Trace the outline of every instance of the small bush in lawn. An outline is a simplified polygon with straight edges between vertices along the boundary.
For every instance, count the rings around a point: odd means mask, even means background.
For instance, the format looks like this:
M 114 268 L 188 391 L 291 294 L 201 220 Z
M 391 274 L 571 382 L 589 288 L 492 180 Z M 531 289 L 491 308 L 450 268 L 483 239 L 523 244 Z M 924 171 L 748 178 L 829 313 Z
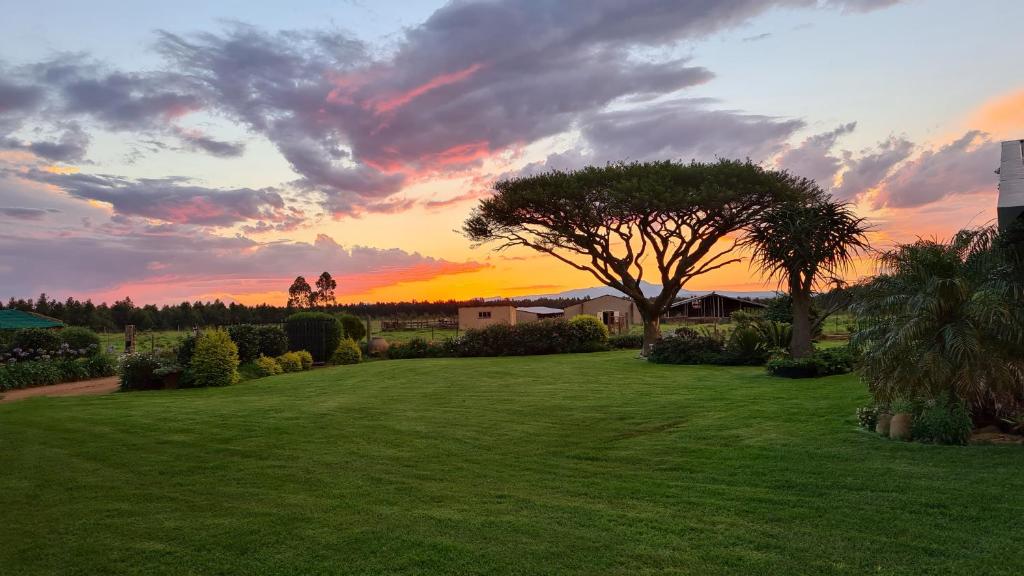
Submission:
M 120 387 L 123 391 L 156 389 L 162 387 L 162 377 L 154 373 L 162 364 L 156 355 L 149 353 L 135 353 L 133 354 L 126 354 L 121 357 L 118 367 L 118 373 L 120 377 Z
M 932 400 L 923 403 L 915 414 L 912 421 L 912 435 L 914 439 L 923 442 L 931 442 L 941 444 L 967 444 L 972 431 L 973 425 L 969 411 L 963 403 Z
M 342 325 L 335 316 L 322 312 L 299 312 L 288 317 L 285 324 L 290 350 L 308 350 L 317 362 L 327 361 L 342 340 Z
M 261 345 L 260 335 L 256 326 L 249 324 L 230 325 L 227 329 L 227 333 L 238 348 L 239 362 L 244 363 L 252 362 L 261 355 Z
M 258 356 L 253 363 L 257 374 L 260 377 L 270 376 L 280 374 L 284 371 L 281 366 L 274 358 L 265 356 Z
M 302 365 L 301 358 L 294 352 L 288 352 L 277 357 L 276 359 L 278 363 L 282 368 L 284 372 L 297 372 L 302 371 Z
M 882 412 L 881 408 L 875 405 L 871 405 L 857 408 L 856 414 L 858 419 L 858 423 L 861 428 L 871 431 L 875 430 L 879 416 Z
M 357 317 L 351 314 L 339 314 L 337 317 L 342 326 L 344 337 L 352 340 L 358 342 L 366 336 L 366 328 L 363 322 Z
M 763 334 L 753 325 L 737 326 L 730 335 L 725 347 L 725 352 L 736 364 L 757 365 L 763 364 L 769 356 L 769 348 Z
M 237 383 L 239 379 L 238 369 L 239 363 L 238 351 L 237 347 L 226 332 L 222 330 L 211 330 L 203 333 L 196 341 L 194 354 L 189 365 L 189 371 L 193 385 L 203 387 L 227 386 Z
M 643 336 L 639 334 L 622 334 L 609 336 L 608 343 L 610 348 L 617 349 L 641 349 L 643 342 Z
M 301 350 L 294 353 L 299 357 L 301 365 L 303 371 L 310 370 L 314 363 L 312 355 L 307 351 Z
M 54 330 L 32 328 L 16 330 L 12 340 L 12 349 L 19 349 L 25 351 L 45 351 L 46 353 L 55 352 L 60 349 L 62 342 L 58 333 Z
M 69 327 L 59 331 L 59 336 L 62 342 L 67 345 L 70 349 L 77 351 L 81 355 L 92 355 L 100 353 L 100 337 L 94 332 L 86 328 L 78 327 Z
M 607 326 L 596 316 L 581 314 L 572 318 L 569 322 L 575 342 L 571 347 L 572 352 L 591 352 L 608 350 L 609 332 Z
M 270 325 L 261 325 L 257 326 L 256 330 L 259 337 L 259 348 L 260 354 L 270 357 L 275 357 L 288 352 L 288 336 L 284 329 L 279 325 Z
M 362 354 L 359 346 L 352 339 L 343 339 L 330 359 L 330 364 L 341 365 L 358 364 L 362 359 Z M 389 358 L 390 355 L 392 346 L 388 351 Z

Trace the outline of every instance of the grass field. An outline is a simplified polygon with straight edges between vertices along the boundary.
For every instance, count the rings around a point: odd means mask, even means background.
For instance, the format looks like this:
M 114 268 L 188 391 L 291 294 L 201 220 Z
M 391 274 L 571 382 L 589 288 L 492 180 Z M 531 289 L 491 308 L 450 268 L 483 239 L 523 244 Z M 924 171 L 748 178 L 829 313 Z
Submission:
M 686 367 L 646 364 L 627 352 L 545 357 L 390 361 L 278 376 L 229 388 L 131 393 L 97 397 L 39 398 L 0 406 L 0 523 L 4 528 L 0 574 L 744 574 L 1019 574 L 1024 558 L 1020 535 L 1024 506 L 1024 451 L 1018 446 L 945 447 L 891 442 L 857 429 L 853 410 L 868 398 L 853 375 L 801 382 L 768 378 L 760 368 Z
M 181 339 L 189 333 L 185 331 L 141 331 L 136 334 L 136 350 L 147 352 L 155 348 L 167 349 L 176 347 Z M 101 342 L 101 348 L 105 351 L 113 350 L 116 354 L 124 350 L 125 339 L 123 332 L 108 332 L 99 334 Z

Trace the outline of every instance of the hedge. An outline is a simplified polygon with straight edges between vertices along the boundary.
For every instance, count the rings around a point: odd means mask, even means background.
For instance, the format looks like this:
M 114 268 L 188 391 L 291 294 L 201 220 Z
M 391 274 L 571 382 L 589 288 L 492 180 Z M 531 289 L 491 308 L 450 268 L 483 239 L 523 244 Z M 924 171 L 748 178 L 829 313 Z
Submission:
M 314 361 L 319 363 L 327 361 L 337 348 L 342 339 L 342 326 L 338 319 L 330 314 L 319 312 L 302 312 L 291 315 L 286 320 L 285 325 L 290 351 L 306 350 L 311 353 Z

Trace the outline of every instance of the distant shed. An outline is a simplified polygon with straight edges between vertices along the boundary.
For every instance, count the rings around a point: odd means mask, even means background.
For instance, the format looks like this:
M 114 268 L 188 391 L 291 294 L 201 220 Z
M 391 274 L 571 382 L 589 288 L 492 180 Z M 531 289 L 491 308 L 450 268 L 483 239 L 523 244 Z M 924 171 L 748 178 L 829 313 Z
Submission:
M 534 307 L 516 307 L 516 317 L 517 323 L 523 323 L 552 318 L 559 318 L 564 316 L 564 311 L 561 309 L 539 306 Z
M 0 330 L 13 330 L 29 328 L 56 329 L 65 327 L 64 323 L 54 318 L 31 312 L 26 312 L 15 309 L 0 310 Z
M 670 306 L 667 318 L 672 319 L 720 319 L 727 318 L 734 312 L 740 310 L 754 310 L 766 308 L 764 304 L 711 292 L 711 293 L 678 301 Z

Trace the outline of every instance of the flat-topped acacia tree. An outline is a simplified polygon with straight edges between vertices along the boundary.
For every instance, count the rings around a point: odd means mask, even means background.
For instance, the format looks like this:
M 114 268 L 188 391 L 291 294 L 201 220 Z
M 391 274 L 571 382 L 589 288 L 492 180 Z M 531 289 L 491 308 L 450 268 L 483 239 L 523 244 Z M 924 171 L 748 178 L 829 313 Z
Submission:
M 780 171 L 772 171 L 747 161 L 721 160 L 713 163 L 646 162 L 622 163 L 513 178 L 496 183 L 494 196 L 482 200 L 464 223 L 463 234 L 478 244 L 500 242 L 495 251 L 521 245 L 550 255 L 579 270 L 589 272 L 602 283 L 625 294 L 636 304 L 644 323 L 644 354 L 660 335 L 660 319 L 685 283 L 697 276 L 741 260 L 734 255 L 735 241 L 719 247 L 720 241 L 750 226 L 763 211 L 779 203 L 800 197 L 802 180 Z M 662 285 L 661 292 L 651 299 L 644 294 L 640 283 L 646 279 Z

